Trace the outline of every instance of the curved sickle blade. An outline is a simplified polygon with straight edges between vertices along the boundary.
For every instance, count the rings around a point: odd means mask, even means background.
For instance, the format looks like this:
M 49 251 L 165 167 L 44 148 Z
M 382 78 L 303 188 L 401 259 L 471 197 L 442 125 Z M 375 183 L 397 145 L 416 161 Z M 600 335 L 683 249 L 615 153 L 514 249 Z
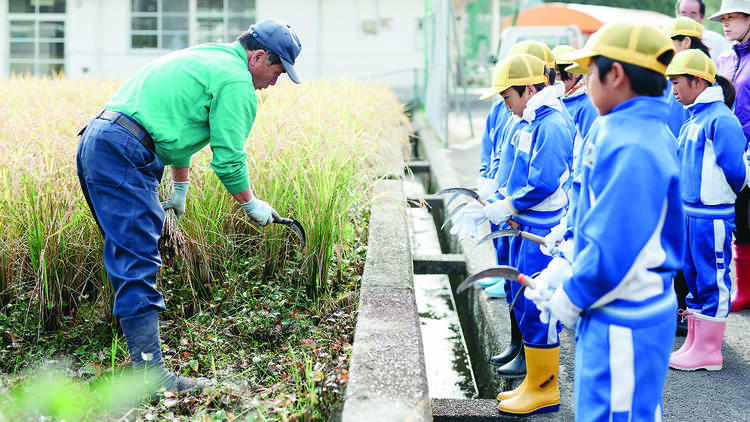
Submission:
M 496 238 L 508 236 L 519 236 L 521 232 L 517 229 L 511 228 L 499 230 L 488 234 L 478 241 L 475 246 L 476 247 L 483 243 Z
M 489 268 L 474 274 L 465 279 L 458 287 L 456 291 L 457 294 L 462 292 L 467 289 L 476 281 L 484 278 L 493 277 L 500 277 L 512 280 L 519 280 L 519 277 L 525 276 L 515 268 L 510 266 L 496 266 L 498 267 Z
M 459 205 L 455 208 L 445 217 L 444 222 L 441 227 L 441 231 L 444 228 L 454 215 L 455 215 L 464 207 L 468 204 L 468 202 Z
M 299 239 L 302 248 L 306 248 L 306 234 L 303 227 L 300 222 L 294 219 L 282 218 L 278 220 L 274 220 L 274 223 L 286 225 L 291 228 Z
M 453 193 L 454 195 L 448 203 L 454 199 L 459 195 L 466 195 L 479 202 L 483 205 L 487 205 L 487 202 L 480 197 L 476 192 L 470 189 L 461 187 L 455 187 L 451 188 L 447 188 L 435 193 L 437 195 L 445 194 L 449 193 Z

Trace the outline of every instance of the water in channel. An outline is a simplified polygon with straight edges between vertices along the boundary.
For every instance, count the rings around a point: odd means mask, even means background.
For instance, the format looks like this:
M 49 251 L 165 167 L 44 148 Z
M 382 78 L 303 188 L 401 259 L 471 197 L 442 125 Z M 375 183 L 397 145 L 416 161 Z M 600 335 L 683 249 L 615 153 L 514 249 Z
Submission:
M 424 348 L 428 385 L 431 398 L 472 398 L 478 395 L 467 349 L 456 310 L 447 275 L 414 275 L 414 286 Z M 423 208 L 409 208 L 409 228 L 412 251 L 413 255 L 432 255 L 441 253 L 437 232 L 432 216 Z M 424 197 L 424 189 L 419 182 L 404 182 L 407 197 Z

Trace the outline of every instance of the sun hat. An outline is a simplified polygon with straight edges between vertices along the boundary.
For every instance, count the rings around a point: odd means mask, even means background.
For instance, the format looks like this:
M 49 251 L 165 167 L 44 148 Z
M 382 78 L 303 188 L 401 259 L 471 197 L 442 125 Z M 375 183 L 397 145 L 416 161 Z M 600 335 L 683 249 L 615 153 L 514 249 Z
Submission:
M 739 13 L 750 14 L 750 1 L 746 0 L 722 0 L 720 10 L 708 18 L 709 20 L 717 22 L 721 22 L 721 16 L 726 14 L 733 13 Z
M 529 54 L 538 58 L 545 62 L 545 63 L 549 68 L 553 68 L 555 65 L 555 56 L 550 48 L 545 43 L 534 40 L 524 40 L 513 45 L 507 55 Z
M 677 53 L 666 70 L 665 75 L 670 76 L 687 74 L 699 77 L 712 84 L 716 81 L 717 68 L 716 64 L 704 53 L 697 49 L 688 49 Z
M 558 45 L 552 49 L 552 52 L 555 57 L 556 65 L 570 65 L 574 63 L 569 60 L 563 60 L 559 57 L 563 54 L 575 51 L 575 48 L 569 45 Z
M 702 38 L 704 28 L 701 24 L 690 18 L 682 16 L 674 19 L 662 30 L 667 37 L 672 38 L 678 36 L 685 36 Z
M 500 62 L 494 70 L 493 83 L 491 87 L 485 91 L 479 99 L 484 100 L 489 98 L 513 86 L 521 86 L 538 84 L 547 81 L 547 77 L 544 72 L 545 68 L 545 63 L 535 56 L 528 54 L 518 54 L 506 58 Z
M 669 50 L 674 52 L 674 46 L 672 40 L 668 38 L 656 27 L 638 22 L 621 21 L 606 24 L 590 37 L 583 48 L 570 53 L 563 54 L 560 59 L 573 61 L 575 64 L 565 69 L 577 73 L 586 73 L 592 57 L 599 55 L 649 69 L 664 74 L 667 66 L 656 59 Z M 580 69 L 572 68 L 577 65 Z
M 301 42 L 291 26 L 279 20 L 273 19 L 268 19 L 256 23 L 250 26 L 248 30 L 253 37 L 261 44 L 279 56 L 286 71 L 290 79 L 296 83 L 300 82 L 294 66 L 295 61 L 301 50 Z

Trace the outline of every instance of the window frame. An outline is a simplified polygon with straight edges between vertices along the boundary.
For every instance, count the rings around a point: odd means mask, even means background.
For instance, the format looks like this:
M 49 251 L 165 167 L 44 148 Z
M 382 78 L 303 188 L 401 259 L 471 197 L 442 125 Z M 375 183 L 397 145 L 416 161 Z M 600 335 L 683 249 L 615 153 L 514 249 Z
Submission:
M 8 13 L 7 17 L 8 27 L 8 55 L 7 68 L 8 74 L 13 73 L 12 66 L 15 64 L 31 64 L 33 68 L 32 75 L 40 75 L 40 66 L 61 65 L 61 72 L 65 72 L 68 42 L 67 37 L 67 1 L 65 4 L 66 12 L 40 12 L 40 8 L 45 6 L 40 6 L 39 2 L 35 2 L 34 12 L 22 13 L 14 12 L 10 14 L 10 3 L 8 3 Z M 32 38 L 13 38 L 11 30 L 11 23 L 15 21 L 30 22 L 33 24 L 34 34 Z M 62 58 L 44 58 L 40 57 L 40 45 L 46 43 L 62 43 L 63 48 Z M 33 44 L 34 48 L 33 58 L 13 58 L 11 51 L 11 46 L 15 43 L 26 43 Z M 63 26 L 63 37 L 40 37 L 40 29 L 42 23 L 61 23 Z M 52 74 L 49 72 L 42 73 L 46 75 Z
M 133 10 L 133 1 L 129 0 L 129 13 L 129 50 L 134 53 L 142 53 L 155 52 L 160 54 L 176 50 L 163 46 L 165 35 L 175 35 L 184 34 L 185 31 L 177 30 L 164 30 L 164 17 L 187 17 L 188 23 L 187 35 L 188 41 L 188 46 L 192 46 L 207 42 L 217 42 L 204 40 L 204 36 L 199 25 L 200 20 L 220 17 L 224 28 L 222 36 L 224 42 L 232 42 L 238 34 L 230 33 L 230 19 L 244 14 L 248 21 L 248 25 L 255 21 L 257 14 L 257 0 L 251 0 L 251 10 L 242 14 L 230 13 L 229 4 L 231 0 L 222 0 L 222 11 L 198 11 L 198 0 L 188 0 L 188 7 L 187 12 L 164 12 L 163 0 L 156 0 L 157 8 L 156 12 L 141 12 Z M 152 35 L 156 37 L 156 47 L 133 47 L 133 35 Z M 139 30 L 133 29 L 134 18 L 146 18 L 156 18 L 156 30 Z

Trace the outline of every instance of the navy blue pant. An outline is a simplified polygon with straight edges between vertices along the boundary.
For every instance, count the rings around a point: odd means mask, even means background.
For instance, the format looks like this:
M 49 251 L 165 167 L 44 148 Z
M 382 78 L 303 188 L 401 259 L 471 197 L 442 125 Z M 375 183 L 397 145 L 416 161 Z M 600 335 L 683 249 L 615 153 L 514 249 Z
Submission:
M 556 320 L 551 323 L 542 323 L 540 319 L 540 311 L 532 301 L 528 299 L 521 293 L 513 308 L 524 340 L 528 344 L 534 346 L 547 346 L 559 343 L 558 334 L 561 330 L 561 325 Z M 537 243 L 515 236 L 510 238 L 509 243 L 511 265 L 517 268 L 520 272 L 531 276 L 547 267 L 552 258 L 543 254 Z M 539 228 L 520 224 L 518 229 L 543 237 L 550 233 L 550 228 Z M 512 298 L 520 290 L 522 285 L 513 280 L 510 285 Z
M 729 269 L 732 257 L 731 241 L 734 228 L 733 218 L 718 219 L 703 218 L 685 215 L 686 227 L 685 250 L 683 270 L 686 283 L 690 292 L 686 299 L 687 307 L 693 309 L 699 309 L 701 314 L 713 317 L 725 318 L 729 315 L 731 282 Z
M 104 265 L 115 292 L 114 315 L 121 318 L 140 314 L 150 309 L 165 310 L 163 297 L 156 287 L 156 277 L 161 264 L 158 243 L 163 224 L 164 212 L 158 197 L 157 188 L 161 180 L 164 167 L 160 159 L 129 132 L 120 126 L 107 120 L 95 118 L 88 125 L 81 138 L 77 154 L 77 170 L 81 188 L 104 239 Z

